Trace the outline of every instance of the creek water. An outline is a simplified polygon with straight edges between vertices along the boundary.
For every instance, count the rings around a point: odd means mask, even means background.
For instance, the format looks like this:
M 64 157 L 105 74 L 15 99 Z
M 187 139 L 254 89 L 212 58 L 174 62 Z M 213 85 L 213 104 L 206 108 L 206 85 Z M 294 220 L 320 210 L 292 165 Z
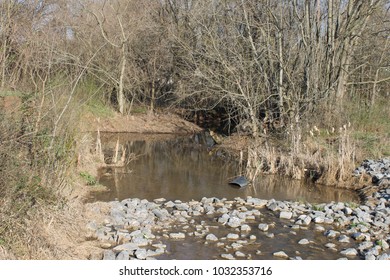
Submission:
M 240 188 L 229 185 L 229 181 L 242 172 L 238 163 L 230 159 L 229 155 L 225 154 L 221 151 L 213 151 L 208 148 L 206 139 L 200 135 L 187 136 L 171 139 L 157 140 L 153 139 L 145 140 L 132 140 L 132 134 L 106 134 L 103 139 L 107 159 L 111 157 L 118 139 L 126 149 L 128 155 L 132 158 L 129 163 L 122 167 L 107 167 L 100 170 L 99 182 L 109 188 L 107 192 L 99 193 L 94 196 L 94 200 L 105 201 L 122 200 L 128 198 L 138 198 L 151 200 L 163 197 L 169 200 L 180 200 L 184 201 L 199 200 L 203 197 L 212 197 L 232 199 L 236 197 L 244 197 L 251 196 L 266 199 L 305 201 L 312 203 L 321 203 L 333 201 L 352 202 L 358 202 L 358 196 L 352 191 L 327 187 L 308 183 L 281 176 L 271 175 L 260 176 L 251 186 Z
M 137 198 L 151 200 L 161 198 L 184 201 L 199 200 L 203 197 L 213 197 L 231 199 L 238 197 L 245 198 L 249 196 L 265 199 L 300 201 L 315 203 L 324 203 L 333 201 L 350 202 L 359 202 L 358 195 L 351 191 L 304 183 L 280 176 L 268 175 L 261 176 L 253 185 L 242 188 L 237 188 L 227 184 L 231 179 L 240 174 L 240 165 L 234 161 L 225 153 L 208 148 L 208 139 L 201 135 L 183 136 L 173 138 L 167 135 L 144 137 L 128 134 L 105 134 L 101 137 L 106 158 L 112 157 L 117 141 L 126 149 L 126 155 L 132 159 L 124 167 L 105 167 L 100 170 L 99 182 L 108 187 L 108 191 L 96 193 L 90 201 L 105 201 L 122 200 L 128 198 Z M 274 213 L 264 210 L 260 218 L 252 222 L 251 227 L 256 228 L 259 222 L 263 223 L 276 224 L 273 231 L 275 237 L 270 239 L 263 232 L 255 231 L 257 240 L 263 240 L 260 255 L 257 247 L 250 246 L 242 251 L 256 259 L 272 259 L 271 251 L 283 250 L 292 255 L 298 255 L 305 259 L 334 259 L 341 256 L 336 252 L 325 248 L 326 238 L 323 233 L 314 230 L 314 225 L 309 226 L 308 230 L 295 232 L 288 225 L 289 221 L 284 221 L 276 217 Z M 164 239 L 164 232 L 158 232 L 167 246 L 168 253 L 157 258 L 162 259 L 218 259 L 221 253 L 221 249 L 213 243 L 206 246 L 199 246 L 206 242 L 194 237 L 189 237 L 184 240 L 176 241 L 168 238 Z M 219 236 L 232 232 L 232 229 L 218 227 L 217 222 L 210 217 L 200 217 L 195 218 L 195 224 L 201 224 L 207 218 L 210 232 L 217 231 Z M 302 245 L 297 245 L 298 240 L 305 238 L 314 241 L 302 251 Z M 183 230 L 182 225 L 172 225 L 172 232 Z

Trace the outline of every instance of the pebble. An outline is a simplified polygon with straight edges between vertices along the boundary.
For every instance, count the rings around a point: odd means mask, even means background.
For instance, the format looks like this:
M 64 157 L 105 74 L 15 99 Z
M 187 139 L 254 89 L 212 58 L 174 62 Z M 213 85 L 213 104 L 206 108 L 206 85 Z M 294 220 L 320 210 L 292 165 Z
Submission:
M 339 236 L 340 232 L 332 230 L 329 230 L 325 232 L 324 235 L 329 238 L 335 238 L 338 234 Z
M 350 256 L 354 256 L 358 255 L 358 253 L 356 249 L 354 248 L 347 248 L 349 249 L 342 250 L 340 253 L 343 255 Z
M 238 240 L 240 237 L 238 234 L 230 233 L 225 237 L 228 239 L 234 240 Z
M 181 232 L 177 233 L 170 233 L 169 236 L 171 239 L 183 239 L 185 238 L 185 234 Z
M 242 257 L 240 258 L 246 257 L 246 255 L 240 251 L 236 251 L 235 254 L 236 257 Z
M 310 243 L 311 242 L 307 239 L 302 239 L 297 243 L 301 245 L 306 245 Z
M 266 232 L 264 231 L 268 231 L 269 227 L 269 225 L 267 224 L 262 224 L 264 223 L 260 224 L 259 223 L 258 227 L 260 230 Z
M 291 219 L 293 215 L 293 213 L 288 211 L 284 211 L 280 212 L 279 218 L 282 219 Z
M 231 260 L 235 260 L 234 256 L 231 254 L 221 254 L 221 258 Z
M 115 260 L 116 258 L 115 253 L 111 250 L 105 250 L 103 254 L 103 260 Z
M 283 251 L 279 251 L 274 253 L 273 252 L 273 256 L 277 257 L 282 258 L 288 259 L 289 258 L 287 254 Z
M 206 240 L 209 241 L 218 241 L 218 238 L 213 234 L 209 234 L 206 236 Z
M 350 243 L 350 238 L 348 236 L 344 235 L 340 235 L 338 239 L 339 242 L 342 243 Z

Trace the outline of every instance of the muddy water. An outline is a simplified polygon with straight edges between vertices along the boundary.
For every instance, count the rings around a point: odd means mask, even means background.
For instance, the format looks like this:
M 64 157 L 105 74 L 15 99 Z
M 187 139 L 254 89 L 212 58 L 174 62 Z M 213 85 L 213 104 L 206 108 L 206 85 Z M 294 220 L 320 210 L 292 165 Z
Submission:
M 267 199 L 303 201 L 317 203 L 334 201 L 353 202 L 358 201 L 358 197 L 354 192 L 315 185 L 279 176 L 268 175 L 262 176 L 251 186 L 243 188 L 237 188 L 227 184 L 231 179 L 240 174 L 240 164 L 228 159 L 228 155 L 219 151 L 211 150 L 207 147 L 207 139 L 201 136 L 190 136 L 158 141 L 154 139 L 132 141 L 131 135 L 104 135 L 103 144 L 106 148 L 106 158 L 110 158 L 118 138 L 126 148 L 127 155 L 133 158 L 126 166 L 119 168 L 108 167 L 100 170 L 100 183 L 109 187 L 109 191 L 104 193 L 96 194 L 95 199 L 102 201 L 122 200 L 128 198 L 142 198 L 150 200 L 163 197 L 169 200 L 180 200 L 184 201 L 199 200 L 203 197 L 231 198 L 252 196 Z
M 103 201 L 121 200 L 127 198 L 138 198 L 151 200 L 164 197 L 168 200 L 180 200 L 184 201 L 199 200 L 203 197 L 212 197 L 232 199 L 236 197 L 244 198 L 251 196 L 266 199 L 305 201 L 312 203 L 318 203 L 334 201 L 351 202 L 358 202 L 358 196 L 350 191 L 305 184 L 301 182 L 278 176 L 262 176 L 253 185 L 241 189 L 233 187 L 228 184 L 229 180 L 240 173 L 239 163 L 229 160 L 229 155 L 207 148 L 207 139 L 201 136 L 186 136 L 173 139 L 168 136 L 145 139 L 135 135 L 107 135 L 103 136 L 102 140 L 108 162 L 113 153 L 117 140 L 126 148 L 127 156 L 133 155 L 131 161 L 123 167 L 118 168 L 110 167 L 100 170 L 100 183 L 107 186 L 109 191 L 96 194 L 93 199 Z M 247 224 L 253 227 L 251 231 L 240 238 L 248 241 L 250 235 L 255 235 L 257 239 L 239 250 L 252 259 L 273 259 L 273 252 L 282 250 L 292 257 L 298 256 L 304 259 L 336 259 L 342 257 L 337 251 L 332 251 L 323 245 L 329 242 L 322 232 L 314 230 L 314 225 L 310 225 L 307 229 L 291 229 L 291 222 L 279 219 L 275 213 L 262 209 L 262 215 L 252 222 Z M 205 215 L 194 218 L 193 224 L 188 225 L 174 224 L 169 231 L 156 232 L 162 242 L 167 245 L 167 253 L 156 258 L 160 259 L 220 259 L 223 253 L 235 253 L 231 246 L 233 242 L 223 237 L 230 233 L 240 233 L 231 228 L 221 227 L 212 216 Z M 211 242 L 208 245 L 204 238 L 187 236 L 185 240 L 173 240 L 166 237 L 169 232 L 187 232 L 195 231 L 195 226 L 205 223 L 209 233 L 214 233 L 224 245 Z M 261 232 L 256 228 L 260 222 L 275 225 L 268 231 L 274 234 L 273 238 L 268 237 L 265 232 Z M 313 242 L 303 246 L 296 243 L 304 237 Z M 338 244 L 337 249 L 341 250 L 344 245 Z M 334 229 L 333 227 L 324 225 L 325 229 Z M 353 247 L 354 240 L 346 247 Z

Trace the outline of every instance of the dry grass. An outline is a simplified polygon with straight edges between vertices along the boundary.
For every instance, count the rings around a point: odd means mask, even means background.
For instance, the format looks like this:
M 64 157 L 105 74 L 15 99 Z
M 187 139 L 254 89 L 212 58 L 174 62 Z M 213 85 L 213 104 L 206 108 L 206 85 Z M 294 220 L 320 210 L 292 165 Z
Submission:
M 351 136 L 352 130 L 350 124 L 345 124 L 336 131 L 332 129 L 321 129 L 315 126 L 307 131 L 307 133 L 303 133 L 301 128 L 295 125 L 290 127 L 288 134 L 288 138 L 283 143 L 270 139 L 254 139 L 248 147 L 247 156 L 247 171 L 246 175 L 253 180 L 259 173 L 274 174 L 283 174 L 299 180 L 306 178 L 321 184 L 328 185 L 336 185 L 340 187 L 357 187 L 355 181 L 352 177 L 352 171 L 355 167 L 355 144 Z

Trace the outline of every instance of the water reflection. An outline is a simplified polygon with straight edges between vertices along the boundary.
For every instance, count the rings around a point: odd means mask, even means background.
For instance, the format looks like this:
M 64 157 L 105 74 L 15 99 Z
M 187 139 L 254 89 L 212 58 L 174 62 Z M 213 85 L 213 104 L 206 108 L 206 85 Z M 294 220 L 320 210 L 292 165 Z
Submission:
M 116 199 L 120 200 L 131 197 L 144 198 L 150 200 L 162 197 L 171 200 L 178 199 L 184 201 L 199 200 L 203 197 L 214 197 L 231 199 L 237 197 L 243 197 L 252 196 L 267 199 L 274 198 L 278 200 L 299 200 L 315 203 L 333 201 L 358 201 L 358 197 L 354 192 L 307 184 L 279 176 L 261 176 L 253 185 L 241 189 L 230 186 L 227 182 L 239 174 L 239 167 L 236 162 L 210 152 L 207 144 L 207 137 L 193 136 L 182 137 L 173 139 L 166 139 L 159 141 L 140 139 L 133 141 L 131 135 L 121 135 L 121 144 L 125 145 L 127 153 L 136 155 L 135 159 L 122 168 L 105 168 L 100 171 L 100 183 L 109 187 L 109 192 L 96 194 L 94 200 L 112 201 Z M 107 134 L 102 139 L 104 150 L 108 158 L 112 153 L 119 136 Z

